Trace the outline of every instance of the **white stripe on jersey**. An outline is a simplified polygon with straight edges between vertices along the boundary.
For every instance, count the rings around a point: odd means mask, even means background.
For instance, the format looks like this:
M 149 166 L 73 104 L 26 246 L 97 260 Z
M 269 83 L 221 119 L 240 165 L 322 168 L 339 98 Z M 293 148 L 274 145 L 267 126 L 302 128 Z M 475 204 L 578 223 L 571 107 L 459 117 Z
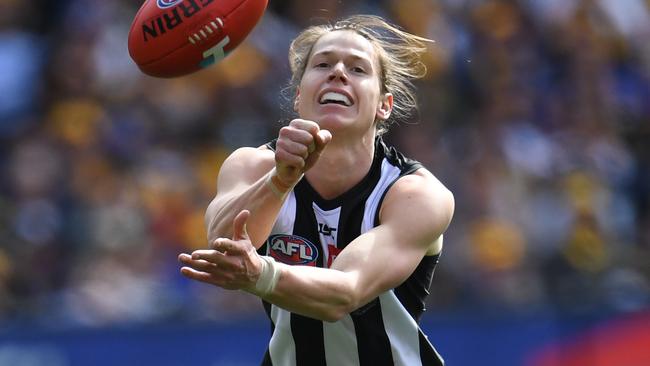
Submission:
M 400 302 L 392 289 L 379 296 L 383 318 L 384 326 L 390 342 L 395 366 L 422 366 L 419 348 L 419 329 L 417 324 Z
M 279 365 L 296 366 L 296 348 L 291 329 L 291 313 L 275 305 L 270 304 L 271 308 L 270 313 L 275 329 L 269 343 L 269 351 L 271 360 L 274 365 Z M 294 220 L 296 209 L 296 199 L 295 194 L 292 190 L 281 208 L 275 223 L 272 229 L 271 235 L 276 234 L 291 234 L 294 229 Z M 267 247 L 267 256 L 269 250 Z
M 294 227 L 294 220 L 296 209 L 296 199 L 295 194 L 292 190 L 283 204 L 279 212 L 273 227 L 271 231 L 270 235 L 279 234 L 292 234 Z M 268 256 L 268 249 L 267 254 Z
M 340 206 L 332 210 L 326 211 L 322 209 L 313 201 L 312 205 L 318 225 L 326 225 L 332 232 L 327 236 L 323 229 L 319 227 L 319 234 L 321 246 L 323 250 L 323 268 L 329 268 L 329 259 L 330 255 L 329 250 L 329 245 L 337 246 L 337 234 L 336 230 L 338 229 L 341 210 Z
M 390 164 L 386 158 L 384 158 L 381 167 L 381 178 L 366 201 L 363 220 L 361 230 L 362 234 L 370 230 L 375 226 L 375 222 L 374 222 L 377 210 L 381 199 L 388 186 L 394 182 L 400 176 L 400 169 L 397 167 Z
M 360 365 L 360 362 L 357 347 L 357 342 L 354 324 L 350 315 L 347 315 L 340 320 L 334 323 L 328 322 L 323 322 L 323 328 L 325 352 L 327 365 L 335 365 L 356 366 Z
M 271 360 L 273 365 L 294 366 L 296 365 L 296 348 L 291 329 L 291 313 L 274 305 L 271 304 L 271 318 L 275 327 L 274 331 L 269 344 L 269 351 Z

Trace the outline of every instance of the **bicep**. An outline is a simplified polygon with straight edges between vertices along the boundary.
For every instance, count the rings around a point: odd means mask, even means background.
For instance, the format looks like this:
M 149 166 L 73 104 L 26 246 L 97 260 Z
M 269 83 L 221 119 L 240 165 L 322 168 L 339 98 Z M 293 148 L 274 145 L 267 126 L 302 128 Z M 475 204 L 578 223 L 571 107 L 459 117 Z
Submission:
M 380 225 L 356 238 L 344 249 L 332 264 L 332 268 L 347 273 L 355 289 L 359 293 L 361 305 L 382 293 L 403 283 L 414 271 L 422 259 L 445 231 L 453 214 L 453 195 L 432 177 L 415 176 L 398 181 L 387 195 L 380 213 Z

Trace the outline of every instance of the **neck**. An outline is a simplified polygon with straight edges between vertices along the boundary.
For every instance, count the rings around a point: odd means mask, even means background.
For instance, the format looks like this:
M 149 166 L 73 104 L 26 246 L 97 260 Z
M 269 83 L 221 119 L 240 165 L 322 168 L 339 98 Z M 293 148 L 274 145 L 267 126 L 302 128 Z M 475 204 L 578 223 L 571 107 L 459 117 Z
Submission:
M 328 145 L 318 161 L 310 170 L 306 172 L 306 177 L 311 186 L 325 199 L 332 199 L 344 193 L 353 187 L 363 179 L 371 168 L 375 150 L 374 140 L 376 136 L 374 132 L 354 141 L 345 141 L 345 139 L 333 137 L 332 141 Z

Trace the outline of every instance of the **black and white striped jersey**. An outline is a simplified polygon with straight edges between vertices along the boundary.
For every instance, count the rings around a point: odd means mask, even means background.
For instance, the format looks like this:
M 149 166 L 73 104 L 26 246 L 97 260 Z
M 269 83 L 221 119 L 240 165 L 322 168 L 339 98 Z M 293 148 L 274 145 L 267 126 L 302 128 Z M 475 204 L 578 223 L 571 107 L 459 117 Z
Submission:
M 443 361 L 418 326 L 418 321 L 424 310 L 425 300 L 438 256 L 425 256 L 413 274 L 400 286 L 382 294 L 372 301 L 336 322 L 325 322 L 295 314 L 269 303 L 263 302 L 266 312 L 272 323 L 272 335 L 262 365 L 289 366 L 379 366 L 383 365 L 422 366 L 442 365 Z M 260 250 L 261 254 L 272 256 L 278 261 L 292 265 L 307 265 L 327 268 L 346 245 L 363 233 L 378 225 L 379 210 L 387 190 L 400 177 L 414 172 L 421 167 L 420 163 L 407 158 L 378 138 L 376 142 L 374 159 L 370 170 L 363 180 L 351 189 L 333 200 L 324 200 L 305 179 L 301 180 L 289 195 L 280 211 L 271 234 Z M 266 146 L 275 149 L 275 141 Z M 385 263 L 389 271 L 391 263 Z

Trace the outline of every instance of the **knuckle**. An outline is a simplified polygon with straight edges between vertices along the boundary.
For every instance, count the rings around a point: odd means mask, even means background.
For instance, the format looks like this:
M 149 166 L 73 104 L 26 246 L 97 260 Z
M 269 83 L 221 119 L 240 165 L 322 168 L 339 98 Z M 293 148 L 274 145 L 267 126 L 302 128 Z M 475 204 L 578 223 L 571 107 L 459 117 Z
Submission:
M 275 156 L 275 160 L 278 162 L 284 162 L 288 160 L 289 158 L 289 154 L 284 150 L 277 150 Z
M 290 159 L 290 164 L 298 168 L 302 168 L 304 166 L 305 162 L 305 161 L 302 157 L 298 156 L 293 156 L 291 160 Z
M 292 126 L 300 126 L 305 123 L 305 120 L 298 118 L 296 118 L 291 121 L 289 125 Z
M 308 153 L 308 147 L 304 144 L 297 144 L 295 147 L 295 151 L 296 155 L 302 156 L 304 158 Z
M 286 142 L 278 140 L 278 142 L 276 146 L 275 155 L 276 157 L 285 155 L 287 153 L 286 146 Z
M 315 122 L 310 120 L 302 119 L 295 119 L 291 121 L 289 125 L 296 128 L 307 131 L 308 132 L 318 131 L 319 129 L 318 124 Z
M 292 132 L 292 128 L 289 126 L 283 126 L 279 131 L 279 137 L 280 137 L 279 141 L 286 137 Z

